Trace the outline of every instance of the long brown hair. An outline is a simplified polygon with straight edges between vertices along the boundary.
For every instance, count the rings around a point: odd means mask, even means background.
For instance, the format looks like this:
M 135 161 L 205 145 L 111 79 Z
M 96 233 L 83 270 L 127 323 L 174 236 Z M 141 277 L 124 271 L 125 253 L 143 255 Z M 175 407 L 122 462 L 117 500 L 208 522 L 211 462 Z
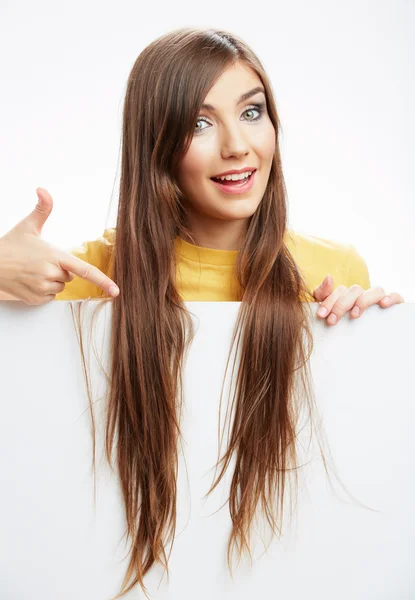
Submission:
M 185 355 L 194 337 L 193 323 L 176 286 L 175 236 L 192 236 L 186 225 L 186 211 L 176 177 L 178 165 L 188 149 L 203 100 L 223 71 L 239 60 L 257 73 L 265 88 L 268 112 L 275 129 L 276 147 L 268 183 L 259 207 L 250 219 L 244 242 L 236 258 L 235 273 L 243 292 L 230 352 L 238 338 L 239 363 L 234 400 L 234 419 L 226 453 L 216 464 L 223 467 L 207 495 L 219 484 L 231 459 L 235 454 L 235 467 L 230 488 L 229 505 L 232 527 L 227 553 L 229 568 L 233 544 L 241 555 L 245 547 L 249 554 L 249 530 L 259 503 L 274 533 L 281 531 L 287 475 L 291 475 L 298 486 L 296 441 L 300 411 L 307 404 L 312 421 L 316 411 L 307 366 L 314 346 L 309 323 L 312 296 L 284 241 L 287 231 L 286 193 L 278 141 L 280 125 L 270 82 L 258 58 L 242 40 L 228 32 L 214 29 L 180 28 L 158 38 L 140 53 L 129 75 L 124 106 L 122 132 L 122 158 L 118 213 L 109 275 L 120 287 L 120 296 L 101 300 L 112 302 L 111 358 L 105 443 L 106 457 L 110 464 L 114 447 L 131 543 L 130 560 L 118 599 L 139 583 L 146 594 L 143 578 L 157 560 L 168 570 L 165 546 L 170 539 L 173 543 L 176 525 L 176 483 L 181 409 L 183 401 L 181 377 Z M 93 461 L 95 471 L 95 425 Z M 93 424 L 94 417 L 88 389 Z

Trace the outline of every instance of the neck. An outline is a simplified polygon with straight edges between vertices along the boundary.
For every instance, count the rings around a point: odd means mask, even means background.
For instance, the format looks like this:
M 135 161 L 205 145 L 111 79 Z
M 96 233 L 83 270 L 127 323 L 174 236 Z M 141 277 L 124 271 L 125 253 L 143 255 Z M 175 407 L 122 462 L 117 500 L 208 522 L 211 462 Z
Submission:
M 185 233 L 181 234 L 182 239 L 194 245 L 213 249 L 238 251 L 242 246 L 248 224 L 248 220 L 244 219 L 228 221 L 216 219 L 207 219 L 202 222 L 197 219 L 189 219 L 187 226 L 191 234 L 191 237 Z

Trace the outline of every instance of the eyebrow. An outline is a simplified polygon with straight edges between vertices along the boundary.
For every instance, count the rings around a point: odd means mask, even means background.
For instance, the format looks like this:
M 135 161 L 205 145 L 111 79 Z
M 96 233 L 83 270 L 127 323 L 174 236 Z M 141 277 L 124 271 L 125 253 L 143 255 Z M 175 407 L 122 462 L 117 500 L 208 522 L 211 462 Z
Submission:
M 255 94 L 261 92 L 265 95 L 265 91 L 262 87 L 258 86 L 243 94 L 242 94 L 237 103 L 237 105 L 239 105 L 246 100 Z M 202 104 L 201 107 L 202 109 L 211 110 L 209 111 L 215 112 L 216 110 L 214 106 L 210 104 Z

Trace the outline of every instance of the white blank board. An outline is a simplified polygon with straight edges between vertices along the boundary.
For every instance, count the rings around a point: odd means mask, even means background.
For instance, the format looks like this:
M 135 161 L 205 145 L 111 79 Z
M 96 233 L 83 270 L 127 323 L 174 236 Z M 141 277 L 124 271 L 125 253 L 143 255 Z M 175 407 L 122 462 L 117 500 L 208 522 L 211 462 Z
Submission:
M 230 523 L 227 500 L 234 463 L 209 498 L 203 499 L 212 483 L 218 452 L 217 430 L 221 387 L 239 302 L 186 302 L 197 330 L 184 370 L 184 410 L 181 424 L 185 442 L 180 453 L 176 536 L 169 562 L 170 580 L 156 564 L 144 580 L 152 599 L 249 600 L 253 598 L 343 600 L 413 600 L 415 596 L 415 487 L 414 483 L 415 463 L 415 304 L 409 303 L 384 309 L 373 305 L 356 321 L 345 315 L 334 328 L 316 318 L 317 303 L 312 305 L 314 345 L 311 363 L 315 397 L 340 481 L 354 497 L 379 512 L 367 510 L 352 502 L 333 478 L 337 495 L 329 486 L 316 446 L 311 446 L 307 465 L 300 470 L 297 514 L 290 520 L 288 508 L 281 540 L 274 539 L 268 548 L 267 529 L 252 547 L 253 564 L 246 558 L 235 568 L 233 581 L 227 569 L 226 554 Z M 33 307 L 20 303 L 3 301 L 0 305 L 1 413 L 0 425 L 0 598 L 7 600 L 106 600 L 118 593 L 127 566 L 124 512 L 117 478 L 103 460 L 103 421 L 99 423 L 99 401 L 95 405 L 97 420 L 97 503 L 94 509 L 93 491 L 91 422 L 80 353 L 68 301 Z M 94 400 L 105 392 L 105 380 L 91 349 L 93 343 L 104 366 L 108 370 L 111 302 L 98 315 L 93 342 L 88 342 L 88 329 L 95 300 L 85 307 L 84 335 Z M 221 419 L 222 427 L 230 387 L 225 387 Z M 125 598 L 145 598 L 138 585 Z M 303 442 L 307 446 L 309 431 Z

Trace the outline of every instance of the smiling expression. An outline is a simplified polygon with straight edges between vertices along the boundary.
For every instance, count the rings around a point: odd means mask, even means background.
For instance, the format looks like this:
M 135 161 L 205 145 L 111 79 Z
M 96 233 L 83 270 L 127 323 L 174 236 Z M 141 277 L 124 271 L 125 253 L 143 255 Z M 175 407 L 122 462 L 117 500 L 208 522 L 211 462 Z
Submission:
M 201 107 L 190 146 L 179 167 L 178 182 L 189 210 L 191 226 L 204 219 L 202 218 L 225 220 L 245 220 L 254 214 L 264 194 L 268 181 L 276 143 L 274 126 L 267 112 L 265 93 L 256 88 L 264 89 L 261 80 L 253 70 L 239 61 L 233 66 L 225 70 L 210 90 Z M 240 169 L 246 167 L 256 168 L 255 181 L 248 192 L 239 194 L 227 194 L 211 180 L 212 176 L 234 169 Z M 254 93 L 246 97 L 248 92 L 257 89 Z

